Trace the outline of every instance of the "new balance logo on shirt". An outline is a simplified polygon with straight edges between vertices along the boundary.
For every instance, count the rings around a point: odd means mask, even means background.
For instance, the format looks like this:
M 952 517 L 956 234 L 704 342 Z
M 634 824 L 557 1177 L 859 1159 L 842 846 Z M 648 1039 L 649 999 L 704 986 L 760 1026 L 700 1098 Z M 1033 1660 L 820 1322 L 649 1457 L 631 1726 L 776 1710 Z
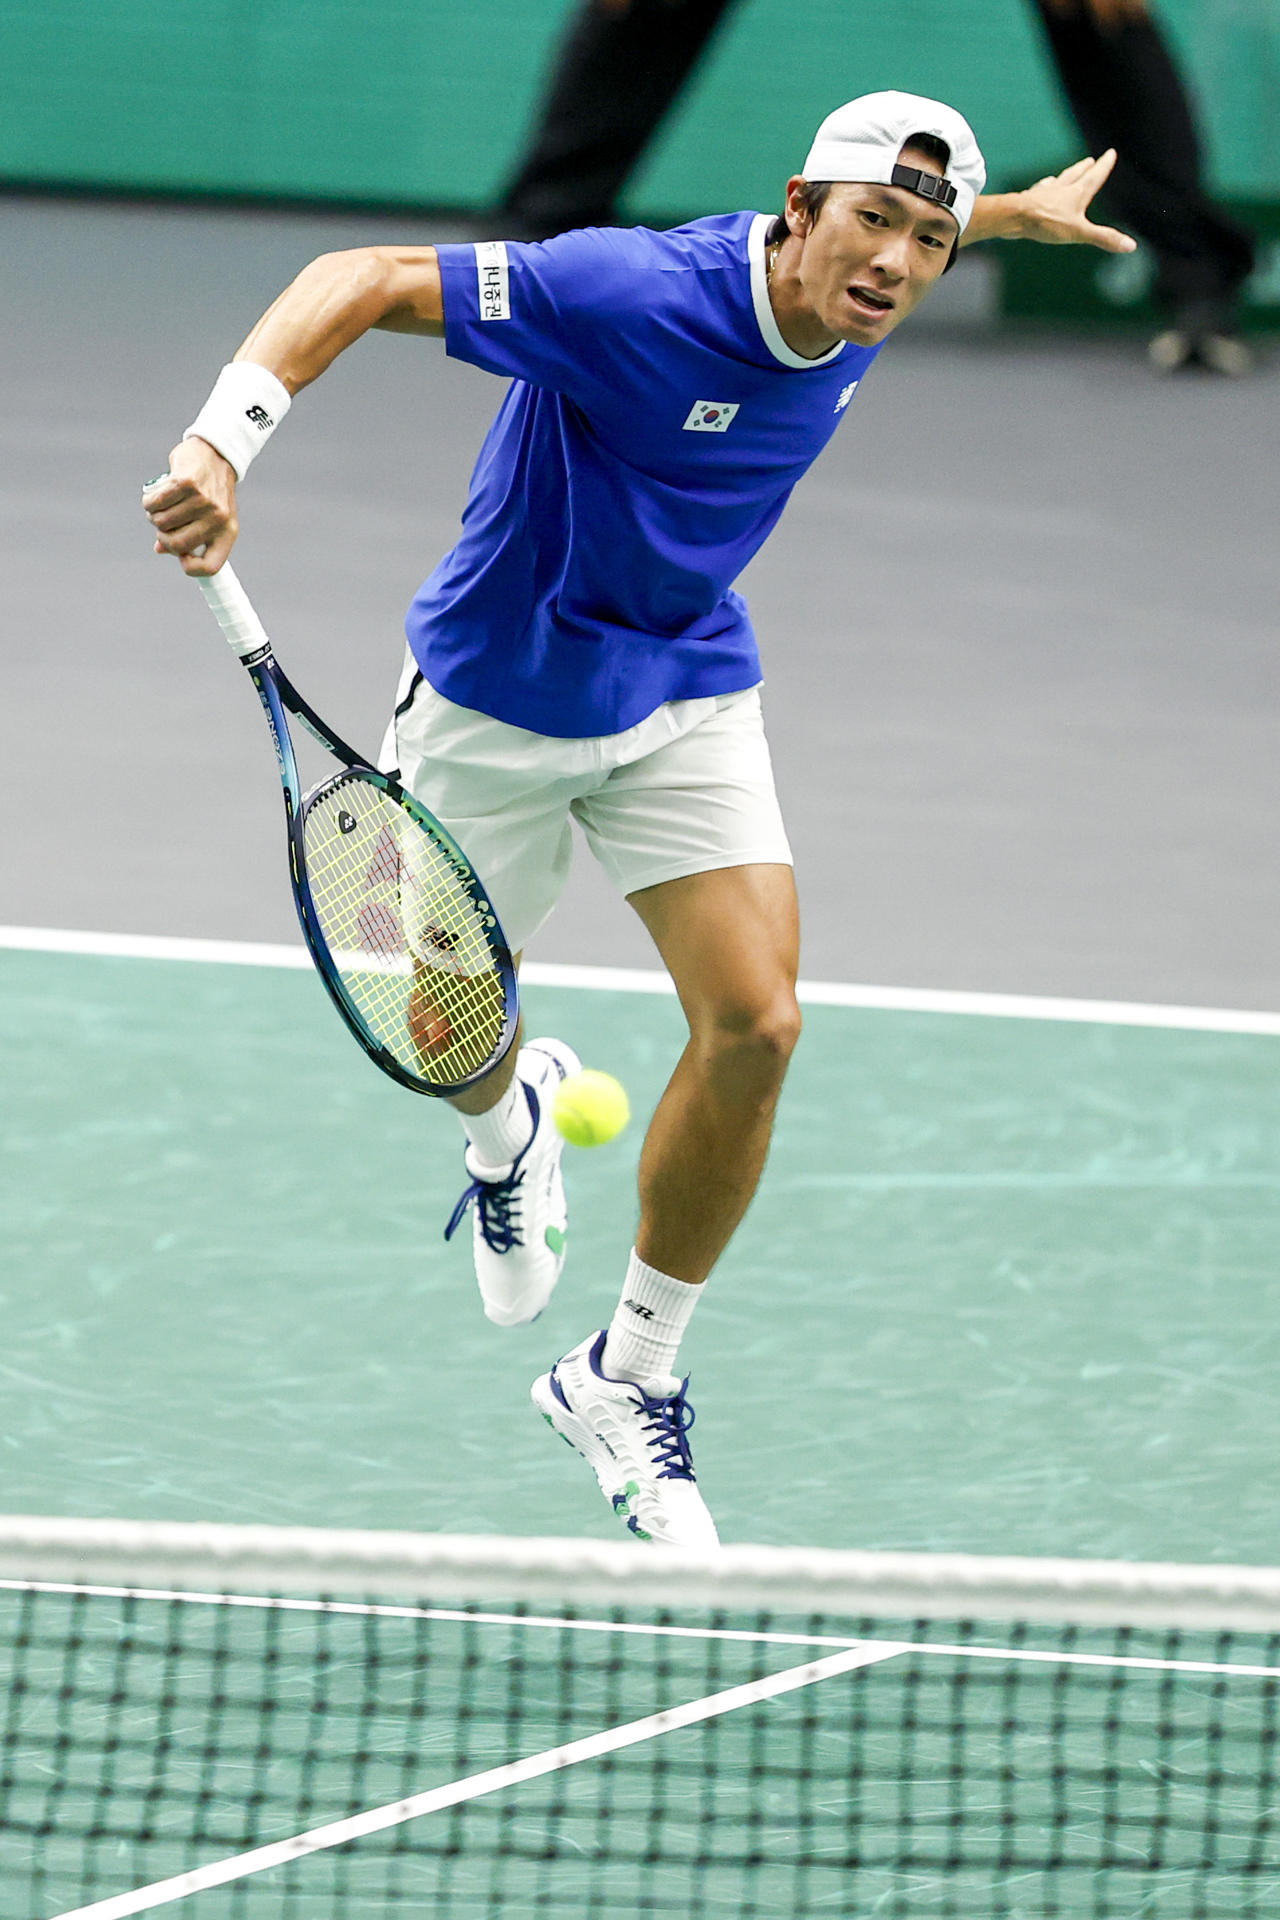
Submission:
M 683 430 L 722 433 L 726 431 L 739 410 L 739 403 L 729 403 L 702 400 L 695 402 L 684 424 Z
M 842 389 L 836 402 L 834 410 L 837 414 L 847 407 L 858 387 L 860 381 L 854 380 Z

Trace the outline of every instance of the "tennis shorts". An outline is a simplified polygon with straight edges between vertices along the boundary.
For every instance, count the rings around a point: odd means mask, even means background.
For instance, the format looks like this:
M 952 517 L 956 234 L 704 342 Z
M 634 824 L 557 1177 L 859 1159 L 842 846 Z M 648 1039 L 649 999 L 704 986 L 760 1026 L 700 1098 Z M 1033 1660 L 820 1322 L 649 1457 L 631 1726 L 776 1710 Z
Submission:
M 758 689 L 665 704 L 637 725 L 619 734 L 565 740 L 518 728 L 451 702 L 431 687 L 409 655 L 380 761 L 455 837 L 483 881 L 514 952 L 522 949 L 552 912 L 569 872 L 575 819 L 613 884 L 625 895 L 677 878 L 745 864 L 793 862 L 777 801 Z

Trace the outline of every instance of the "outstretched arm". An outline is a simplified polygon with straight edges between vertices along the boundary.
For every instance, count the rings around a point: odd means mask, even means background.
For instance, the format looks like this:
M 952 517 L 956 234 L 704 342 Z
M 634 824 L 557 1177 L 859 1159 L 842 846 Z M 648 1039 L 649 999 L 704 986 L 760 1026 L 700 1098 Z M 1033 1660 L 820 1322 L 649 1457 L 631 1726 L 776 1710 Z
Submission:
M 989 239 L 1029 239 L 1048 244 L 1087 244 L 1111 253 L 1133 252 L 1137 241 L 1119 230 L 1093 223 L 1087 213 L 1093 198 L 1111 174 L 1118 156 L 1113 148 L 1096 158 L 1081 159 L 1057 175 L 1047 176 L 1022 192 L 979 197 L 971 221 L 960 241 L 962 246 Z
M 434 248 L 381 246 L 322 256 L 307 266 L 258 321 L 234 357 L 276 377 L 291 398 L 320 375 L 342 351 L 371 328 L 435 335 L 444 333 L 443 302 L 438 261 Z M 216 573 L 228 557 L 237 536 L 236 468 L 204 438 L 190 435 L 171 451 L 167 479 L 144 496 L 144 507 L 156 533 L 155 552 L 175 555 L 188 574 L 207 576 Z

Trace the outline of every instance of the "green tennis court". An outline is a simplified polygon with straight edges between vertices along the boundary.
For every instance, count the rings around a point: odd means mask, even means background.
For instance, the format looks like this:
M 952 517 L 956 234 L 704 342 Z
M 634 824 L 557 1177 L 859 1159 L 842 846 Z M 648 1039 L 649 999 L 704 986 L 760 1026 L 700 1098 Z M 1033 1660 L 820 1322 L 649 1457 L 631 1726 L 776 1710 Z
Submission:
M 1269 1563 L 1275 1556 L 1272 1467 L 1280 1447 L 1280 1171 L 1275 1037 L 810 1006 L 763 1191 L 701 1306 L 688 1343 L 701 1478 L 727 1541 Z M 337 1025 L 313 976 L 277 968 L 3 951 L 5 1184 L 5 1506 L 20 1512 L 610 1537 L 609 1519 L 582 1465 L 546 1433 L 526 1398 L 532 1377 L 609 1313 L 631 1239 L 637 1125 L 613 1147 L 571 1154 L 572 1254 L 553 1305 L 534 1327 L 499 1331 L 481 1317 L 465 1247 L 440 1238 L 461 1179 L 456 1123 L 372 1071 Z M 642 1120 L 660 1090 L 683 1031 L 675 1000 L 660 994 L 531 987 L 527 1016 L 624 1080 Z
M 496 1792 L 181 1898 L 196 1920 L 425 1910 L 453 1916 L 639 1914 L 1264 1914 L 1279 1884 L 1269 1808 L 1280 1642 L 1273 1636 L 1083 1635 L 1020 1627 L 1007 1663 L 969 1654 L 972 1628 L 838 1623 L 719 1613 L 683 1638 L 435 1619 L 417 1612 L 337 1614 L 23 1591 L 1 1594 L 8 1694 L 3 1920 L 64 1915 L 152 1911 L 108 1898 L 404 1798 L 691 1704 L 706 1720 Z M 690 1343 L 702 1480 L 727 1541 L 1199 1562 L 1271 1562 L 1280 1209 L 1273 1034 L 1008 1017 L 812 1004 L 762 1195 L 701 1308 Z M 579 1462 L 549 1438 L 527 1401 L 530 1378 L 607 1314 L 630 1240 L 637 1127 L 611 1148 L 571 1156 L 572 1257 L 553 1305 L 535 1327 L 502 1333 L 480 1316 L 465 1251 L 441 1243 L 461 1159 L 453 1120 L 373 1073 L 334 1021 L 314 976 L 294 968 L 34 950 L 3 950 L 7 1489 L 10 1513 L 609 1538 L 609 1517 Z M 598 984 L 528 988 L 527 1016 L 624 1080 L 643 1119 L 682 1040 L 674 999 Z M 762 1685 L 818 1652 L 857 1667 L 726 1712 L 704 1708 L 727 1688 Z M 1174 1829 L 1158 1875 L 1133 1878 L 1133 1850 Z

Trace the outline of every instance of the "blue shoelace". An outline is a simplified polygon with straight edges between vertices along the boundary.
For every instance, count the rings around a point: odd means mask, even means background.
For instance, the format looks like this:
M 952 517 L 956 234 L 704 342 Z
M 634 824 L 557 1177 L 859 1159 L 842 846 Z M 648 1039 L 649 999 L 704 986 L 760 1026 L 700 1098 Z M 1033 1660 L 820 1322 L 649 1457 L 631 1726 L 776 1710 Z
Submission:
M 519 1218 L 519 1191 L 524 1178 L 524 1161 L 537 1136 L 540 1114 L 540 1104 L 532 1086 L 522 1081 L 533 1127 L 529 1143 L 517 1156 L 510 1174 L 502 1181 L 473 1180 L 460 1197 L 444 1232 L 444 1240 L 449 1241 L 474 1203 L 477 1207 L 481 1233 L 488 1247 L 497 1254 L 505 1254 L 523 1243 Z
M 521 1171 L 500 1182 L 473 1181 L 462 1194 L 445 1229 L 444 1238 L 450 1240 L 472 1204 L 477 1206 L 481 1233 L 486 1243 L 494 1253 L 504 1254 L 522 1243 L 519 1218 L 519 1190 L 524 1177 Z
M 695 1480 L 687 1434 L 695 1419 L 694 1409 L 685 1397 L 686 1380 L 676 1394 L 666 1397 L 642 1396 L 641 1416 L 649 1431 L 648 1446 L 658 1468 L 657 1477 Z

